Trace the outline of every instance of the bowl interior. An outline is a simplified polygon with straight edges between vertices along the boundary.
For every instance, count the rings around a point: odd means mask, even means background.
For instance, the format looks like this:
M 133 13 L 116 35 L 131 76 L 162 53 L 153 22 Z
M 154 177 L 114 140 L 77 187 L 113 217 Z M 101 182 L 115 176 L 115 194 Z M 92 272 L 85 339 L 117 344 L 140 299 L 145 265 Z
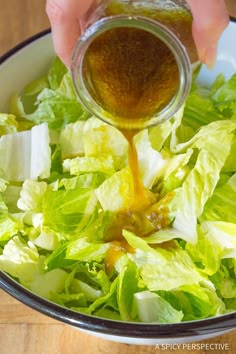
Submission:
M 5 275 L 0 273 L 0 285 L 11 294 L 28 305 L 50 316 L 89 331 L 94 331 L 100 333 L 112 333 L 116 336 L 122 336 L 138 338 L 142 337 L 147 339 L 150 345 L 150 338 L 163 338 L 166 340 L 172 331 L 171 337 L 179 337 L 196 335 L 204 333 L 211 333 L 215 332 L 220 333 L 225 329 L 234 328 L 236 321 L 236 314 L 231 314 L 207 320 L 191 322 L 191 324 L 185 323 L 170 325 L 140 325 L 129 323 L 124 324 L 113 321 L 98 319 L 76 313 L 42 299 L 26 290 Z M 8 102 L 11 95 L 19 91 L 28 83 L 45 73 L 54 58 L 55 54 L 50 33 L 44 33 L 25 42 L 5 55 L 2 59 L 2 63 L 0 69 L 0 85 L 5 89 L 0 91 L 0 112 L 8 112 Z M 210 71 L 204 66 L 202 68 L 198 77 L 198 82 L 206 84 L 210 84 L 219 73 L 223 72 L 228 79 L 236 70 L 236 48 L 233 44 L 235 40 L 236 32 L 236 23 L 231 22 L 220 40 L 217 61 L 215 68 Z

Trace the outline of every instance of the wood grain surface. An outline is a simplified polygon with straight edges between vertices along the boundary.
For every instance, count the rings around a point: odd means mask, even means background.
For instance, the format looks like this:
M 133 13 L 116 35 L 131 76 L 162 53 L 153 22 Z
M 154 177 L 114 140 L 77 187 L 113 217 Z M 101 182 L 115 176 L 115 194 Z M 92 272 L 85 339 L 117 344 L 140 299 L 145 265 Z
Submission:
M 68 326 L 58 322 L 27 307 L 0 290 L 0 354 L 112 354 L 143 354 L 176 353 L 180 354 L 185 353 L 193 354 L 206 353 L 225 353 L 232 354 L 236 353 L 236 331 L 200 343 L 204 344 L 226 344 L 227 350 L 207 350 L 207 348 L 200 350 L 196 350 L 189 348 L 186 350 L 182 348 L 174 350 L 163 350 L 154 346 L 138 346 L 121 344 L 105 340 L 99 339 L 94 336 L 88 335 Z M 49 23 L 45 11 L 45 0 L 0 0 L 0 55 L 27 38 L 49 27 Z M 236 0 L 227 1 L 230 9 L 231 15 L 236 17 Z

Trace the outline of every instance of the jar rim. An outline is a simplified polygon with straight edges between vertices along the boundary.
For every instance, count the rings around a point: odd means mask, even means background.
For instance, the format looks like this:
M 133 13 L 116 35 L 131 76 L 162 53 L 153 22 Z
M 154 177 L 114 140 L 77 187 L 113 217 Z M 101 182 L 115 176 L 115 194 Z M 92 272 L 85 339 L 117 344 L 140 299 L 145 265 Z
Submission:
M 116 15 L 103 18 L 86 29 L 79 39 L 75 47 L 72 58 L 71 67 L 71 74 L 74 87 L 79 100 L 91 114 L 110 124 L 123 129 L 134 129 L 147 128 L 161 123 L 173 117 L 176 112 L 182 107 L 190 90 L 192 73 L 190 60 L 186 50 L 176 35 L 161 23 L 155 20 L 142 16 Z M 170 50 L 175 58 L 179 72 L 179 82 L 178 89 L 175 95 L 165 108 L 150 118 L 128 120 L 124 118 L 114 118 L 111 113 L 104 110 L 93 98 L 88 91 L 83 78 L 83 61 L 87 50 L 95 38 L 107 31 L 116 28 L 128 28 L 140 29 L 146 31 L 152 34 L 162 41 Z

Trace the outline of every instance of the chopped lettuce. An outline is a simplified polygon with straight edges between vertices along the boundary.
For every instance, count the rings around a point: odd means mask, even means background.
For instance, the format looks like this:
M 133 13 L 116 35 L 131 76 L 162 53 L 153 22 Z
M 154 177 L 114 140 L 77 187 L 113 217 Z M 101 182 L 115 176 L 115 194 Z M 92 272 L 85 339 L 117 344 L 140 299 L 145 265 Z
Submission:
M 48 127 L 46 123 L 33 127 L 31 130 L 23 132 L 19 132 L 12 134 L 3 135 L 0 139 L 0 173 L 2 177 L 8 180 L 17 182 L 32 178 L 32 179 L 41 178 L 47 178 L 50 176 L 51 158 L 50 154 L 51 154 L 49 143 L 50 143 Z
M 47 187 L 47 183 L 42 181 L 40 182 L 28 179 L 24 181 L 20 194 L 20 197 L 17 203 L 18 208 L 25 211 L 29 211 L 40 212 L 42 209 L 42 202 L 45 191 L 46 193 Z
M 111 155 L 105 155 L 107 156 L 89 157 L 85 156 L 72 159 L 68 159 L 64 161 L 63 165 L 64 171 L 69 171 L 71 175 L 78 175 L 83 173 L 96 172 L 100 172 L 105 174 L 112 175 L 115 171 L 114 161 Z
M 14 115 L 12 114 L 2 114 L 4 113 L 0 114 L 0 136 L 5 135 L 5 134 L 16 133 L 18 129 L 18 125 L 17 120 L 16 120 Z
M 157 294 L 149 291 L 145 291 L 134 294 L 134 296 L 137 308 L 138 308 L 138 316 L 141 322 L 162 323 L 174 323 L 181 322 L 183 315 L 182 311 L 177 310 L 170 305 L 170 303 Z
M 213 194 L 220 177 L 220 173 L 230 152 L 233 135 L 232 132 L 234 132 L 236 128 L 236 123 L 228 121 L 222 121 L 218 122 L 215 122 L 201 128 L 197 134 L 187 143 L 180 144 L 181 150 L 189 146 L 200 150 L 195 164 L 183 184 L 178 190 L 173 202 L 173 212 L 175 216 L 173 227 L 182 233 L 182 238 L 187 241 L 194 243 L 197 243 L 197 233 L 196 228 L 197 222 L 197 218 L 201 216 L 205 205 L 208 200 Z M 217 142 L 221 141 L 222 145 Z
M 107 179 L 97 188 L 96 193 L 98 199 L 103 209 L 109 211 L 115 212 L 124 211 L 130 208 L 133 202 L 134 196 L 134 186 L 131 172 L 129 167 L 125 167 L 125 168 L 115 173 Z
M 72 100 L 58 92 L 47 88 L 46 88 L 38 95 L 36 105 L 38 106 L 34 112 L 27 115 L 24 117 L 36 124 L 47 122 L 50 129 L 60 130 L 60 128 L 64 127 L 67 123 L 71 123 L 76 121 L 79 119 L 83 120 L 87 118 L 87 113 L 83 110 L 81 106 L 76 99 Z
M 154 249 L 143 240 L 127 231 L 124 231 L 124 236 L 128 242 L 136 251 L 131 257 L 136 264 L 140 266 L 140 273 L 142 278 L 148 289 L 152 291 L 163 290 L 171 290 L 179 287 L 185 284 L 193 284 L 197 283 L 203 279 L 197 268 L 188 254 L 185 250 L 179 249 L 174 246 L 169 250 L 158 248 Z
M 0 113 L 0 270 L 6 272 L 24 286 L 37 294 L 74 311 L 115 320 L 151 323 L 172 323 L 202 319 L 236 311 L 236 149 L 235 74 L 227 82 L 221 74 L 210 87 L 202 87 L 194 82 L 189 96 L 184 106 L 169 120 L 160 125 L 137 132 L 133 139 L 137 154 L 140 180 L 151 199 L 149 207 L 135 205 L 136 187 L 129 159 L 129 143 L 124 133 L 96 118 L 90 116 L 78 102 L 70 74 L 60 60 L 56 58 L 47 74 L 31 83 L 12 98 L 9 113 Z
M 55 191 L 47 190 L 43 198 L 43 221 L 44 225 L 48 227 L 57 232 L 67 235 L 73 234 L 83 230 L 88 224 L 96 210 L 97 203 L 97 199 L 94 192 L 89 189 L 85 188 L 77 188 L 79 189 L 65 190 L 59 190 Z
M 226 117 L 231 117 L 236 114 L 236 74 L 234 74 L 228 81 L 223 83 L 213 95 L 212 97 L 214 104 L 215 108 L 222 114 Z
M 227 182 L 220 187 L 216 188 L 212 196 L 205 205 L 203 213 L 201 217 L 202 220 L 217 221 L 222 221 L 236 223 L 236 216 L 235 212 L 236 208 L 236 173 L 233 176 L 229 178 Z
M 0 243 L 7 241 L 17 233 L 19 229 L 19 227 L 18 223 L 10 213 L 9 215 L 8 208 L 0 194 Z

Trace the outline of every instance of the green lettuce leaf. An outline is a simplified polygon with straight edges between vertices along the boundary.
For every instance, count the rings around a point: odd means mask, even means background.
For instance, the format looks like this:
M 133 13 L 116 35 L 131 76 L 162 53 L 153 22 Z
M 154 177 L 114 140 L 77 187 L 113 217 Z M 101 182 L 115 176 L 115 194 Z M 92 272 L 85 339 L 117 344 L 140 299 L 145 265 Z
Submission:
M 161 297 L 155 293 L 148 291 L 142 291 L 144 292 L 139 292 L 134 295 L 136 304 L 138 311 L 138 316 L 141 322 L 152 323 L 177 323 L 182 321 L 183 315 L 182 311 L 178 311 L 173 307 L 165 300 Z
M 111 156 L 114 160 L 116 168 L 119 169 L 123 168 L 127 164 L 128 154 L 128 142 L 120 131 L 114 127 L 104 124 L 98 127 L 84 131 L 83 138 L 84 145 L 85 155 L 89 157 L 98 157 L 102 155 L 108 156 L 107 155 Z
M 219 122 L 215 122 L 201 129 L 194 137 L 191 142 L 178 145 L 181 146 L 191 146 L 200 150 L 194 167 L 189 174 L 181 187 L 178 189 L 173 201 L 173 209 L 172 211 L 175 216 L 173 227 L 182 233 L 185 240 L 189 242 L 196 243 L 197 241 L 197 231 L 196 233 L 197 218 L 201 216 L 205 205 L 207 201 L 212 195 L 219 180 L 221 170 L 230 152 L 233 135 L 230 133 L 236 129 L 236 123 L 228 121 L 223 121 Z M 210 136 L 206 136 L 207 132 Z M 217 143 L 221 140 L 221 144 Z
M 42 205 L 43 197 L 47 189 L 47 183 L 42 181 L 43 182 L 39 182 L 32 180 L 26 179 L 23 184 L 20 194 L 20 198 L 17 203 L 18 208 L 25 211 L 41 212 L 42 210 Z
M 139 284 L 139 274 L 137 266 L 132 261 L 127 261 L 123 266 L 121 272 L 120 270 L 117 297 L 120 315 L 122 320 L 126 321 L 130 321 L 135 320 L 136 316 L 135 315 L 135 293 L 141 290 Z
M 225 164 L 222 170 L 224 172 L 236 172 L 236 134 L 233 138 L 231 146 L 231 150 L 229 155 L 226 160 Z
M 186 285 L 174 290 L 170 291 L 159 291 L 158 294 L 172 305 L 176 310 L 180 311 L 184 314 L 183 321 L 189 321 L 202 319 L 227 313 L 223 302 L 217 295 L 215 291 L 214 287 L 208 287 L 203 284 L 200 287 L 197 283 L 192 285 Z
M 232 117 L 236 112 L 236 74 L 234 74 L 230 79 L 223 83 L 213 95 L 212 97 L 214 104 L 215 108 L 223 115 L 228 118 Z
M 106 253 L 110 246 L 110 244 L 108 243 L 95 243 L 89 242 L 88 243 L 87 238 L 81 238 L 79 239 L 74 241 L 69 244 L 67 248 L 66 254 L 66 258 L 69 259 L 75 259 L 79 261 L 90 262 L 94 261 L 98 262 L 102 261 L 105 257 Z
M 0 243 L 7 241 L 19 231 L 20 225 L 9 213 L 8 210 L 8 208 L 5 203 L 1 195 L 0 196 Z
M 134 187 L 132 175 L 129 167 L 127 167 L 117 172 L 107 179 L 98 187 L 96 191 L 96 195 L 103 209 L 107 211 L 118 212 L 124 210 L 128 210 L 132 204 L 134 199 Z
M 222 254 L 222 258 L 236 258 L 236 223 L 231 223 L 220 221 L 206 221 L 201 224 L 201 228 L 203 232 L 207 233 L 208 237 L 212 239 L 213 240 L 211 241 L 216 243 L 220 249 Z
M 47 124 L 42 124 L 32 128 L 30 131 L 19 132 L 14 134 L 3 135 L 0 139 L 0 172 L 4 178 L 10 181 L 23 181 L 29 178 L 35 179 L 39 177 L 42 178 L 46 178 L 50 176 L 51 159 L 49 141 L 49 133 Z
M 34 123 L 39 124 L 46 122 L 50 129 L 58 130 L 64 127 L 67 123 L 71 123 L 80 120 L 84 120 L 88 118 L 88 114 L 83 109 L 77 99 L 72 100 L 63 95 L 56 91 L 52 90 L 46 88 L 38 95 L 36 105 L 37 103 L 37 108 L 33 113 L 26 115 L 27 119 L 34 122 Z
M 130 255 L 132 261 L 140 267 L 140 274 L 145 284 L 150 291 L 165 290 L 171 290 L 179 287 L 183 285 L 199 283 L 203 278 L 195 265 L 186 251 L 174 247 L 170 250 L 166 250 L 161 248 L 153 248 L 148 245 L 145 240 L 138 237 L 128 231 L 124 230 L 123 234 L 128 243 L 135 249 L 135 253 Z
M 184 113 L 183 117 L 183 121 L 182 121 L 184 125 L 192 128 L 195 132 L 201 127 L 215 121 L 225 119 L 220 113 L 221 112 L 217 112 L 212 101 L 209 96 L 211 92 L 207 92 L 209 95 L 204 95 L 196 88 L 192 90 L 192 91 L 186 101 Z
M 232 223 L 236 223 L 236 216 L 235 212 L 236 208 L 236 174 L 234 174 L 227 182 L 218 188 L 216 188 L 212 196 L 205 205 L 203 213 L 200 220 L 219 221 L 223 221 Z
M 215 274 L 219 269 L 221 265 L 222 253 L 222 249 L 220 246 L 211 235 L 205 231 L 204 227 L 198 226 L 198 239 L 197 243 L 193 245 L 194 244 L 187 243 L 185 249 L 194 261 L 206 274 L 211 275 Z
M 69 171 L 71 175 L 78 175 L 84 173 L 95 172 L 104 173 L 102 174 L 112 175 L 115 171 L 114 161 L 111 155 L 100 155 L 102 156 L 92 157 L 86 157 L 88 156 L 79 157 L 72 159 L 68 159 L 63 162 L 63 168 L 65 172 Z
M 67 124 L 64 129 L 61 130 L 60 137 L 60 142 L 61 146 L 62 156 L 63 159 L 76 157 L 77 156 L 83 156 L 84 154 L 83 130 L 85 123 L 85 121 L 78 121 L 74 123 Z
M 223 299 L 230 299 L 235 300 L 236 296 L 236 273 L 232 274 L 229 267 L 224 263 L 222 261 L 222 264 L 218 272 L 211 276 L 211 280 L 215 285 L 220 295 Z
M 89 189 L 83 188 L 85 189 L 78 188 L 80 189 L 66 190 L 61 190 L 55 191 L 47 190 L 44 195 L 43 202 L 43 222 L 45 226 L 47 226 L 53 230 L 65 234 L 72 234 L 83 230 L 88 224 L 93 214 L 96 210 L 97 203 L 97 199 L 93 191 Z
M 0 257 L 0 268 L 12 276 L 19 279 L 19 280 L 23 285 L 27 285 L 34 281 L 41 272 L 42 270 L 42 263 L 37 249 L 32 242 L 25 243 L 17 236 L 15 236 L 7 243 L 3 250 L 3 253 Z
M 13 114 L 5 114 L 1 113 L 0 116 L 0 136 L 7 134 L 16 133 L 18 129 L 18 123 Z
M 12 185 L 8 185 L 6 189 L 2 194 L 2 198 L 8 209 L 9 213 L 16 213 L 20 212 L 19 207 L 18 209 L 17 203 L 20 197 L 21 187 Z
M 51 89 L 56 90 L 60 85 L 64 76 L 68 71 L 64 64 L 61 61 L 58 57 L 56 57 L 53 62 L 49 70 L 48 75 L 48 79 L 50 86 Z
M 146 188 L 151 189 L 156 179 L 163 177 L 164 173 L 167 163 L 167 157 L 163 156 L 164 155 L 153 148 L 151 142 L 149 138 L 148 130 L 143 130 L 135 136 L 134 141 L 138 157 L 139 170 L 141 179 L 143 183 Z

